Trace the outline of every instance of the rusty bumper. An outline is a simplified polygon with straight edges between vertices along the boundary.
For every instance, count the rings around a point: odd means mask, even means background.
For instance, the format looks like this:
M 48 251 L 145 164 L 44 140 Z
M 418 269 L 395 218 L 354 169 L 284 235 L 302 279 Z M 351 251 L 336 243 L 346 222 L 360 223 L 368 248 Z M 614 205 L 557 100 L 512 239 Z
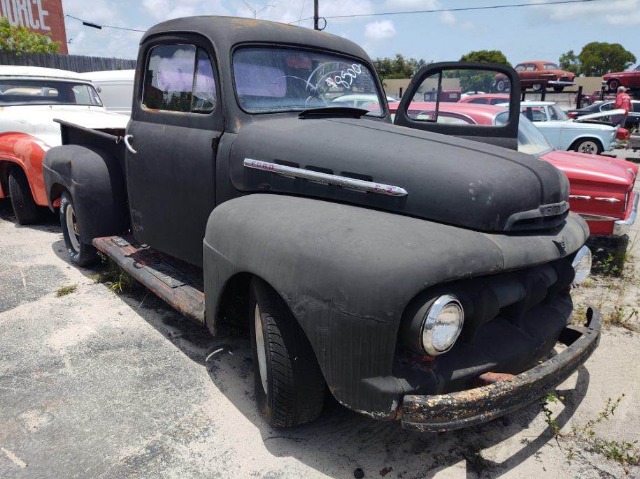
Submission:
M 588 359 L 599 343 L 601 324 L 601 313 L 593 307 L 587 311 L 587 322 L 585 326 L 567 326 L 558 340 L 567 346 L 563 351 L 531 369 L 505 380 L 501 380 L 485 386 L 463 391 L 439 395 L 406 395 L 403 400 L 401 422 L 404 428 L 418 430 L 424 432 L 436 432 L 452 430 L 470 426 L 489 421 L 520 408 L 536 400 L 568 378 L 576 369 Z

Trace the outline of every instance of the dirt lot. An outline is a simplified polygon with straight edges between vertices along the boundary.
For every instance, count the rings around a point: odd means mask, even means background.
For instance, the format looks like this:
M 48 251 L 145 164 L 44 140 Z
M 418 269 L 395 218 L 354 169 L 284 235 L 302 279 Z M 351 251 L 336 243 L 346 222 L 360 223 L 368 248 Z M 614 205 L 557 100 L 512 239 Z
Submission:
M 7 202 L 0 202 L 0 478 L 171 477 L 354 477 L 354 470 L 361 467 L 366 477 L 511 478 L 534 477 L 571 478 L 640 477 L 640 467 L 628 464 L 639 451 L 624 445 L 640 438 L 640 405 L 638 312 L 640 265 L 640 232 L 637 224 L 631 235 L 632 252 L 623 278 L 598 277 L 577 291 L 577 311 L 584 312 L 587 302 L 601 307 L 608 324 L 598 350 L 580 371 L 558 389 L 559 402 L 550 402 L 545 412 L 538 403 L 491 423 L 452 433 L 423 435 L 402 430 L 397 424 L 379 423 L 330 403 L 320 420 L 306 427 L 287 431 L 272 430 L 258 417 L 254 404 L 249 342 L 241 337 L 214 339 L 143 290 L 121 295 L 93 279 L 94 272 L 69 266 L 55 217 L 37 227 L 16 227 Z M 609 400 L 621 399 L 614 413 L 593 424 Z

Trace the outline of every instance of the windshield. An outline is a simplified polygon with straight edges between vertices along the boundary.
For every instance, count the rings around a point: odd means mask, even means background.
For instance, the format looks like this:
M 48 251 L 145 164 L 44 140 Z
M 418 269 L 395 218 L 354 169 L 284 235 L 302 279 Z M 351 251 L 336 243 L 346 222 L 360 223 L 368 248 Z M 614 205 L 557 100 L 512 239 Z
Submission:
M 0 106 L 31 105 L 42 105 L 59 104 L 70 105 L 103 106 L 95 89 L 90 84 L 53 80 L 5 79 L 0 79 Z
M 332 107 L 353 107 L 365 109 L 374 104 L 382 104 L 383 97 L 376 84 L 375 77 L 368 67 L 356 60 L 322 52 L 284 48 L 258 47 L 245 47 L 237 50 L 233 56 L 233 68 L 236 93 L 240 107 L 245 111 L 251 113 L 267 113 L 287 111 L 300 111 L 308 109 Z M 381 111 L 377 110 L 366 114 L 373 116 L 381 116 Z
M 556 105 L 551 105 L 547 108 L 549 108 L 549 112 L 550 120 L 553 121 L 564 121 L 569 120 L 568 116 L 566 114 L 561 108 Z
M 541 155 L 554 149 L 536 126 L 523 115 L 521 114 L 519 119 L 518 136 L 518 151 L 537 156 Z M 499 126 L 505 125 L 508 120 L 508 110 L 497 115 L 494 123 Z

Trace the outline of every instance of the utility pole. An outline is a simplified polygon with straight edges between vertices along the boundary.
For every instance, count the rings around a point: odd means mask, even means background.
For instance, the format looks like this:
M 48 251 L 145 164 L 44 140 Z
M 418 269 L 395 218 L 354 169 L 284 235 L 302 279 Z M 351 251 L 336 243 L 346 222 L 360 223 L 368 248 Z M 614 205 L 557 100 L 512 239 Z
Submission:
M 320 30 L 319 25 L 319 0 L 314 0 L 314 30 Z

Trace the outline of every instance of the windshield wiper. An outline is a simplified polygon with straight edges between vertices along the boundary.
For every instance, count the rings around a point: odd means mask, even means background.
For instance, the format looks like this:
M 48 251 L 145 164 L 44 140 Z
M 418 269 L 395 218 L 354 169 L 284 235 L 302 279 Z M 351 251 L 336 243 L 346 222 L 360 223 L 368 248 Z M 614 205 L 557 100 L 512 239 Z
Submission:
M 299 113 L 299 118 L 303 119 L 310 118 L 322 118 L 337 117 L 358 118 L 370 112 L 368 110 L 351 107 L 324 107 L 320 108 L 306 109 Z

